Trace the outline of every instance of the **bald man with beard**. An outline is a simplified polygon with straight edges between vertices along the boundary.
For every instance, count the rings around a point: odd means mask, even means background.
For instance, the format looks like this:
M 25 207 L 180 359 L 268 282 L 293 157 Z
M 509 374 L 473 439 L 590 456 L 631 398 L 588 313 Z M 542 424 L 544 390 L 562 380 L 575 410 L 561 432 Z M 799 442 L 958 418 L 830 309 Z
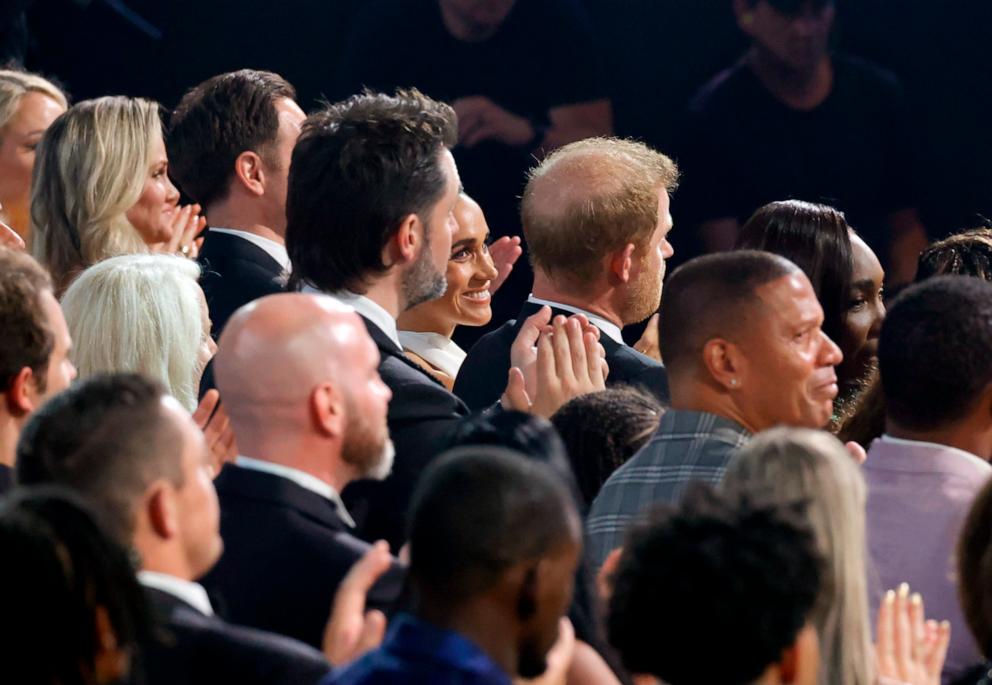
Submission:
M 381 479 L 390 473 L 393 451 L 385 418 L 391 393 L 378 375 L 379 353 L 355 310 L 327 296 L 295 293 L 268 296 L 241 308 L 233 315 L 221 337 L 215 363 L 215 375 L 238 442 L 240 455 L 214 480 L 221 504 L 221 533 L 226 549 L 218 564 L 204 580 L 204 585 L 223 601 L 231 621 L 284 634 L 320 647 L 334 592 L 350 567 L 370 546 L 350 533 L 353 523 L 338 493 L 351 481 L 362 478 Z M 369 593 L 369 605 L 387 608 L 399 593 L 403 572 L 396 563 Z

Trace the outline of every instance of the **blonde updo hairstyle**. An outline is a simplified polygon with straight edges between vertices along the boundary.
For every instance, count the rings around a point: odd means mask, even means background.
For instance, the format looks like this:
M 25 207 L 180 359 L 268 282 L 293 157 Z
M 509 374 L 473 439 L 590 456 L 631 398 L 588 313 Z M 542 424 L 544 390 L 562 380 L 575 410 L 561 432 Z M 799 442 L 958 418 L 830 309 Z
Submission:
M 64 108 L 68 107 L 67 99 L 64 93 L 55 85 L 43 77 L 32 73 L 7 69 L 2 69 L 0 73 L 0 140 L 2 140 L 5 128 L 16 113 L 24 96 L 33 92 L 41 93 L 58 103 Z
M 152 143 L 162 130 L 158 104 L 144 99 L 114 96 L 79 102 L 58 117 L 45 134 L 38 149 L 32 182 L 31 217 L 34 256 L 50 271 L 59 293 L 63 292 L 71 280 L 88 266 L 108 257 L 148 251 L 141 237 L 125 215 L 136 204 L 143 190 L 151 159 Z
M 116 257 L 99 262 L 81 273 L 65 292 L 61 304 L 73 342 L 71 357 L 81 379 L 95 374 L 109 372 L 137 372 L 162 381 L 183 406 L 192 411 L 197 406 L 198 387 L 203 368 L 198 359 L 199 351 L 209 333 L 204 328 L 201 309 L 200 268 L 195 261 L 174 255 L 136 254 Z

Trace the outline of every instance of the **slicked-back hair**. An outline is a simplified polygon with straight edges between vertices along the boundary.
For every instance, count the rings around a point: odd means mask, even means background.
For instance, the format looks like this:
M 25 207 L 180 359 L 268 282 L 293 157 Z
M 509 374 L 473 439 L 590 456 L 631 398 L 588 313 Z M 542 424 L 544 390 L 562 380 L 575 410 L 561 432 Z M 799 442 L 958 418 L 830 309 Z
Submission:
M 0 585 L 6 589 L 4 603 L 4 681 L 22 683 L 58 683 L 62 685 L 91 685 L 97 656 L 105 648 L 98 630 L 97 611 L 105 612 L 118 648 L 133 652 L 152 632 L 151 614 L 125 549 L 108 538 L 85 503 L 71 493 L 57 488 L 19 489 L 0 501 L 0 546 L 4 551 L 5 563 L 0 564 Z
M 660 346 L 666 365 L 673 374 L 688 371 L 700 363 L 702 350 L 707 341 L 716 337 L 731 337 L 732 333 L 748 323 L 750 313 L 760 302 L 755 290 L 767 283 L 801 271 L 798 267 L 784 257 L 749 249 L 702 256 L 691 260 L 675 270 L 665 286 L 665 300 L 660 312 Z
M 718 495 L 706 484 L 691 485 L 678 509 L 667 506 L 657 509 L 629 535 L 616 573 L 608 623 L 610 640 L 631 672 L 651 674 L 672 685 L 692 685 L 696 683 L 730 683 L 741 685 L 753 682 L 793 644 L 815 608 L 821 577 L 821 562 L 814 537 L 798 506 L 764 503 L 742 495 Z M 711 658 L 713 644 L 721 645 L 720 658 Z
M 177 428 L 163 411 L 162 400 L 167 394 L 161 384 L 136 374 L 113 374 L 93 377 L 56 396 L 32 415 L 21 435 L 17 449 L 16 481 L 22 485 L 55 484 L 69 488 L 86 498 L 101 517 L 105 527 L 119 544 L 129 547 L 134 530 L 136 510 L 148 486 L 156 480 L 166 478 L 179 487 L 183 484 L 181 460 L 182 440 Z
M 935 276 L 942 275 L 960 275 L 973 276 L 992 282 L 992 228 L 978 228 L 953 235 L 929 245 L 919 256 L 916 283 Z
M 849 302 L 853 268 L 853 255 L 849 227 L 843 213 L 829 206 L 794 200 L 788 200 L 768 204 L 758 209 L 742 227 L 735 248 L 767 251 L 787 258 L 799 267 L 807 276 L 824 311 L 823 331 L 833 341 L 841 340 Z
M 46 373 L 54 343 L 54 336 L 42 308 L 41 296 L 43 292 L 52 290 L 52 283 L 44 269 L 33 259 L 22 252 L 0 247 L 0 393 L 6 393 L 15 377 L 25 367 L 30 368 L 36 380 L 37 389 L 42 392 L 46 389 Z
M 430 211 L 444 194 L 446 179 L 440 153 L 457 141 L 457 118 L 452 107 L 433 100 L 414 90 L 398 90 L 394 96 L 366 91 L 311 115 L 305 122 L 293 153 L 288 185 L 286 247 L 292 263 L 290 290 L 306 284 L 328 292 L 346 289 L 364 293 L 366 280 L 385 272 L 389 266 L 382 261 L 382 251 L 405 217 L 416 213 L 426 225 Z
M 888 310 L 879 341 L 879 368 L 887 406 L 887 417 L 905 428 L 923 431 L 946 426 L 965 417 L 992 382 L 992 283 L 968 276 L 939 276 L 912 286 L 899 295 Z
M 441 456 L 424 473 L 412 499 L 409 528 L 410 554 L 410 576 L 416 593 L 452 605 L 485 592 L 496 584 L 504 573 L 514 565 L 537 560 L 580 536 L 578 516 L 571 494 L 551 468 L 514 451 L 492 446 L 474 446 L 453 449 Z
M 602 276 L 603 256 L 634 243 L 638 255 L 642 255 L 658 225 L 658 194 L 660 190 L 674 192 L 678 184 L 679 172 L 674 162 L 666 156 L 637 141 L 612 138 L 590 138 L 568 144 L 553 152 L 530 172 L 521 205 L 521 218 L 530 258 L 536 268 L 567 285 L 580 288 Z M 566 192 L 571 180 L 577 183 L 584 192 Z
M 279 164 L 274 149 L 279 128 L 279 120 L 275 105 L 280 98 L 296 99 L 295 89 L 280 75 L 266 71 L 244 69 L 215 76 L 199 84 L 186 93 L 171 116 L 166 140 L 171 174 L 183 190 L 206 209 L 227 197 L 237 157 L 247 151 L 256 152 L 270 167 Z

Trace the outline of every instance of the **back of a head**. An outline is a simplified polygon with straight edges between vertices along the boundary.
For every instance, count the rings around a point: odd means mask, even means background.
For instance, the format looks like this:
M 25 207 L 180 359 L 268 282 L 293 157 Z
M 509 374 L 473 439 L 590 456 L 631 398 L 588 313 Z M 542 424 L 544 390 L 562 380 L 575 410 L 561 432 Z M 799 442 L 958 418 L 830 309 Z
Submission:
M 33 414 L 22 433 L 17 450 L 17 480 L 21 485 L 58 484 L 83 495 L 100 515 L 107 530 L 120 545 L 130 546 L 137 507 L 149 484 L 162 477 L 180 485 L 182 480 L 180 458 L 183 447 L 180 433 L 163 410 L 164 387 L 155 382 L 134 374 L 117 374 L 93 377 L 58 395 Z
M 807 275 L 824 310 L 824 332 L 833 340 L 840 340 L 844 318 L 849 306 L 853 260 L 849 229 L 843 213 L 829 206 L 794 200 L 770 203 L 758 209 L 742 227 L 735 248 L 767 251 L 782 256 L 793 262 Z
M 818 595 L 821 573 L 815 538 L 797 507 L 763 503 L 750 498 L 716 494 L 707 486 L 690 487 L 678 510 L 668 507 L 657 510 L 628 537 L 615 577 L 608 624 L 609 636 L 630 672 L 653 675 L 672 685 L 692 685 L 696 683 L 725 683 L 739 685 L 754 682 L 792 646 L 809 619 Z M 713 645 L 719 645 L 719 658 L 713 657 Z
M 237 157 L 245 151 L 254 151 L 267 160 L 272 159 L 280 121 L 274 103 L 281 98 L 296 99 L 295 90 L 284 78 L 272 72 L 244 69 L 212 77 L 187 92 L 171 115 L 167 144 L 171 173 L 183 190 L 206 209 L 227 197 Z
M 604 391 L 582 395 L 566 403 L 550 419 L 563 440 L 584 501 L 587 505 L 591 503 L 608 477 L 646 443 L 657 428 L 664 409 L 652 395 L 633 387 L 615 386 Z
M 825 561 L 824 574 L 828 581 L 824 583 L 813 619 L 819 635 L 821 648 L 821 683 L 868 685 L 872 682 L 871 628 L 868 619 L 865 520 L 866 486 L 859 468 L 841 443 L 825 431 L 781 427 L 764 431 L 753 438 L 740 451 L 726 473 L 723 489 L 738 494 L 752 494 L 785 503 L 803 501 L 807 503 L 807 515 L 817 541 L 817 547 Z
M 60 293 L 81 269 L 106 257 L 146 251 L 144 243 L 125 215 L 140 197 L 147 176 L 153 142 L 161 130 L 158 105 L 148 100 L 114 96 L 79 102 L 56 119 L 46 132 L 38 148 L 32 183 L 31 216 L 34 256 L 50 270 Z
M 962 528 L 957 549 L 957 583 L 959 599 L 966 621 L 982 655 L 989 657 L 992 653 L 992 481 L 988 481 L 975 498 Z
M 761 302 L 755 291 L 761 286 L 799 271 L 798 267 L 783 257 L 760 251 L 741 250 L 703 256 L 691 260 L 675 270 L 665 285 L 665 303 L 660 312 L 660 347 L 670 376 L 689 375 L 701 364 L 701 353 L 706 342 L 716 337 L 730 338 L 733 332 L 751 323 Z
M 198 353 L 208 333 L 204 328 L 201 306 L 202 295 L 197 282 L 201 270 L 196 262 L 179 256 L 152 254 L 137 254 L 106 259 L 85 270 L 72 284 L 62 298 L 62 306 L 74 345 L 72 357 L 81 379 L 99 373 L 128 372 L 141 373 L 165 383 L 173 395 L 191 412 L 197 403 Z
M 950 425 L 966 417 L 992 382 L 992 283 L 968 276 L 939 276 L 912 286 L 900 294 L 889 308 L 879 341 L 879 369 L 887 405 L 887 417 L 903 428 L 918 431 L 926 431 Z
M 992 228 L 978 228 L 954 235 L 933 243 L 920 254 L 916 278 L 916 283 L 940 275 L 959 275 L 972 276 L 988 281 L 992 281 Z
M 6 589 L 3 614 L 4 682 L 74 685 L 106 681 L 108 674 L 99 672 L 98 656 L 110 648 L 133 653 L 138 643 L 150 633 L 150 621 L 142 591 L 136 579 L 126 552 L 100 530 L 87 507 L 69 492 L 46 488 L 19 491 L 0 501 L 0 541 L 7 563 L 0 564 L 0 584 Z
M 3 129 L 16 113 L 22 98 L 29 93 L 35 92 L 40 93 L 50 98 L 65 108 L 68 104 L 66 96 L 55 84 L 39 75 L 28 72 L 10 69 L 0 69 L 0 142 L 3 137 Z
M 43 385 L 50 355 L 54 346 L 53 334 L 42 308 L 41 296 L 43 292 L 51 290 L 51 282 L 47 274 L 31 257 L 18 251 L 0 247 L 0 352 L 0 393 L 7 392 L 16 375 L 25 367 L 30 368 L 35 378 Z
M 394 95 L 366 92 L 348 98 L 308 117 L 293 152 L 288 188 L 286 245 L 292 264 L 291 289 L 306 283 L 328 293 L 346 288 L 361 292 L 368 277 L 386 272 L 381 253 L 406 216 L 418 213 L 426 223 L 428 210 L 443 196 L 446 180 L 440 152 L 457 141 L 457 118 L 451 106 L 432 100 L 415 90 L 400 90 Z
M 410 577 L 420 601 L 435 604 L 434 609 L 456 609 L 460 603 L 479 596 L 497 584 L 503 574 L 514 565 L 537 560 L 564 545 L 577 543 L 581 535 L 578 517 L 571 495 L 551 468 L 514 451 L 496 447 L 475 446 L 453 449 L 441 456 L 424 472 L 413 496 L 409 517 Z
M 672 159 L 636 141 L 608 138 L 589 138 L 566 145 L 549 154 L 530 174 L 521 205 L 521 216 L 530 258 L 536 268 L 565 285 L 580 288 L 601 278 L 603 257 L 632 243 L 639 248 L 647 244 L 658 225 L 658 194 L 661 188 L 673 193 L 677 186 L 679 173 Z
M 450 447 L 487 446 L 499 447 L 523 454 L 530 458 L 550 466 L 563 478 L 569 481 L 572 477 L 566 448 L 554 426 L 543 417 L 516 411 L 505 411 L 495 413 L 474 415 L 460 423 L 450 442 Z

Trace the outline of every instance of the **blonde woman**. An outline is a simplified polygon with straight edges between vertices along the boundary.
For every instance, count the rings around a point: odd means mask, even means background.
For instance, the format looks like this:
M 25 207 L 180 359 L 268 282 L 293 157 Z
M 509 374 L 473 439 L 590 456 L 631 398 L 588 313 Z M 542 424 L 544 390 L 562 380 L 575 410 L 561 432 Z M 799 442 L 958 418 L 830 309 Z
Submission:
M 123 97 L 106 97 L 77 103 L 54 121 L 42 139 L 34 172 L 31 197 L 32 254 L 49 269 L 59 292 L 63 292 L 70 282 L 87 267 L 109 257 L 142 252 L 178 252 L 191 258 L 197 255 L 196 235 L 205 225 L 198 205 L 179 207 L 179 193 L 169 179 L 158 104 L 145 99 Z
M 808 516 L 826 564 L 823 587 L 813 619 L 820 641 L 820 685 L 865 685 L 907 682 L 917 685 L 939 685 L 950 630 L 932 623 L 924 628 L 922 598 L 911 596 L 905 584 L 897 593 L 889 591 L 883 599 L 879 616 L 879 646 L 873 647 L 868 603 L 865 519 L 866 485 L 856 461 L 838 440 L 826 432 L 805 429 L 777 428 L 758 434 L 742 449 L 724 477 L 724 489 L 760 493 L 785 501 L 806 502 Z M 918 621 L 920 641 L 910 650 L 919 663 L 898 663 L 888 655 L 893 641 L 887 639 L 896 615 L 906 615 L 914 622 Z
M 36 149 L 44 133 L 55 119 L 65 111 L 68 105 L 66 95 L 51 82 L 35 74 L 13 70 L 0 70 L 0 221 L 17 233 L 25 243 L 30 243 L 29 216 L 30 189 Z

